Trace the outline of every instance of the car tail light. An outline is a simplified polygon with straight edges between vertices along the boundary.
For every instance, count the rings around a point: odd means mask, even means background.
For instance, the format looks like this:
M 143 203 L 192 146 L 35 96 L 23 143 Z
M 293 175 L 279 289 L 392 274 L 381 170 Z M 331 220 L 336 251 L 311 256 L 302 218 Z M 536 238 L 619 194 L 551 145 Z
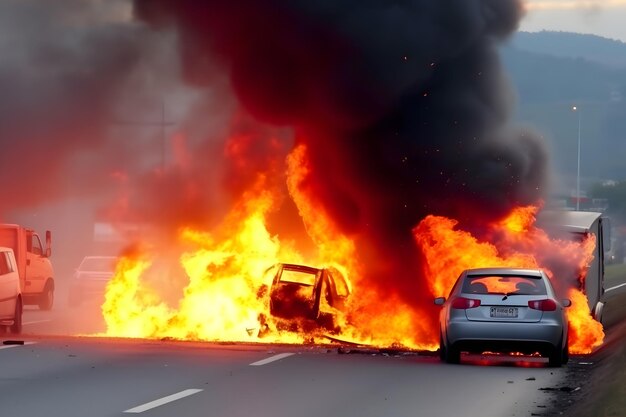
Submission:
M 481 303 L 480 300 L 476 299 L 471 299 L 463 297 L 458 297 L 453 300 L 451 307 L 455 309 L 469 309 L 479 307 Z
M 533 300 L 528 302 L 528 306 L 532 309 L 544 311 L 555 311 L 557 307 L 557 305 L 555 301 L 551 299 L 545 299 L 543 300 Z

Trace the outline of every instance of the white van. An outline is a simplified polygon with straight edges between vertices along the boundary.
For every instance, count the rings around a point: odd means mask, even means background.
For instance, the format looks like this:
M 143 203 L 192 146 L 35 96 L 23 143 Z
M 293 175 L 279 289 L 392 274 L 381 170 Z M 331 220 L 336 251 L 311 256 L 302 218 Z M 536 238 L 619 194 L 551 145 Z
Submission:
M 7 327 L 10 332 L 16 334 L 21 333 L 22 327 L 22 321 L 23 305 L 20 282 L 16 260 L 12 248 L 0 247 L 0 325 Z

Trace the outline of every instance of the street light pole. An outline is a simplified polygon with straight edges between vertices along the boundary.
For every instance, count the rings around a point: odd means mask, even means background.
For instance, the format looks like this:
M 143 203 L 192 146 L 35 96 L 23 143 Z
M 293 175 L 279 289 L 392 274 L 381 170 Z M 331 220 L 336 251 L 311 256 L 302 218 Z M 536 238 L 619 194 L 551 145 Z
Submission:
M 577 168 L 576 191 L 576 210 L 579 211 L 580 207 L 580 170 L 581 148 L 581 111 L 577 106 L 573 106 L 573 111 L 577 112 L 578 116 L 578 135 L 577 158 Z

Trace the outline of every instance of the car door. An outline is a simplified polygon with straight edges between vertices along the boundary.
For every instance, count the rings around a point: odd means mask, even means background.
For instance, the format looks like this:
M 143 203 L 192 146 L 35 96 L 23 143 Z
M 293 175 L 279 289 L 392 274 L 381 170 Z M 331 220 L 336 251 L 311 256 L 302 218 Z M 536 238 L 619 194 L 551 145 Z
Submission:
M 0 251 L 0 317 L 3 318 L 12 317 L 13 313 L 16 293 L 16 286 L 15 277 L 13 273 L 13 267 L 11 263 L 6 250 Z
M 26 268 L 26 286 L 25 290 L 35 294 L 43 292 L 44 286 L 47 278 L 47 260 L 44 255 L 42 245 L 38 235 L 32 232 L 27 235 Z

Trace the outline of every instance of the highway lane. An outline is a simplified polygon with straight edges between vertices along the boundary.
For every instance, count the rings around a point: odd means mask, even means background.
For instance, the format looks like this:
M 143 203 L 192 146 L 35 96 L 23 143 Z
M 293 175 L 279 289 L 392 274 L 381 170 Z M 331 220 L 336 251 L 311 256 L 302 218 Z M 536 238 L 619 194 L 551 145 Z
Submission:
M 463 365 L 441 364 L 437 357 L 411 354 L 377 354 L 357 350 L 343 355 L 334 347 L 239 345 L 58 336 L 65 329 L 87 327 L 86 311 L 73 309 L 44 312 L 29 309 L 25 315 L 25 340 L 34 344 L 0 349 L 0 400 L 2 416 L 126 416 L 136 414 L 148 416 L 416 416 L 528 416 L 544 412 L 552 396 L 538 388 L 558 386 L 564 377 L 565 369 L 551 369 L 540 363 L 522 363 L 518 361 L 484 360 L 479 357 L 465 358 Z M 2 340 L 12 337 L 4 334 Z

